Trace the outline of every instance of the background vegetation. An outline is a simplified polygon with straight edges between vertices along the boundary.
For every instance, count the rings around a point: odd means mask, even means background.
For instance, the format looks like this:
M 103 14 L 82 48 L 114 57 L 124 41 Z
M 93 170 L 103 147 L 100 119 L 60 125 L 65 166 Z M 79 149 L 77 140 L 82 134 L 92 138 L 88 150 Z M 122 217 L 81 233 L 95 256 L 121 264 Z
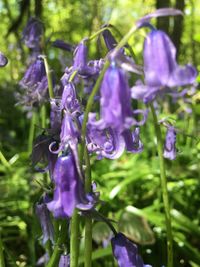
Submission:
M 75 45 L 83 38 L 99 30 L 104 23 L 111 23 L 124 35 L 137 19 L 158 7 L 169 6 L 177 7 L 185 13 L 184 17 L 159 19 L 156 23 L 158 27 L 169 33 L 179 52 L 179 62 L 192 62 L 200 71 L 200 2 L 193 0 L 147 0 L 84 1 L 76 0 L 0 0 L 0 13 L 1 17 L 0 30 L 0 50 L 6 54 L 9 60 L 9 64 L 0 70 L 0 148 L 1 152 L 0 179 L 0 228 L 3 245 L 0 241 L 0 253 L 4 253 L 6 261 L 6 266 L 36 266 L 36 262 L 44 253 L 41 243 L 41 232 L 39 223 L 35 215 L 34 207 L 41 194 L 40 180 L 43 174 L 36 173 L 32 170 L 30 162 L 30 145 L 28 141 L 30 137 L 31 121 L 27 116 L 20 105 L 16 106 L 16 93 L 19 89 L 18 83 L 27 67 L 29 51 L 23 44 L 21 40 L 21 33 L 30 16 L 37 16 L 44 22 L 46 38 L 50 40 L 61 39 Z M 101 208 L 101 212 L 116 221 L 116 227 L 139 245 L 144 261 L 156 267 L 164 265 L 166 261 L 165 249 L 165 223 L 160 189 L 159 170 L 154 139 L 154 133 L 152 124 L 150 119 L 147 124 L 142 130 L 142 139 L 145 148 L 143 153 L 138 155 L 126 154 L 117 161 L 106 160 L 98 161 L 93 157 L 92 162 L 93 179 L 97 182 L 103 203 Z M 194 137 L 198 137 L 199 132 L 200 102 L 200 94 L 198 90 L 188 105 L 181 102 L 174 105 L 169 101 L 163 102 L 160 119 L 169 114 L 176 122 L 176 127 L 180 130 L 177 146 L 179 150 L 177 159 L 173 162 L 168 162 L 168 184 L 171 202 L 171 209 L 174 237 L 175 266 L 195 267 L 200 266 L 199 242 L 200 238 L 200 164 L 200 145 Z M 111 233 L 103 223 L 96 222 L 93 231 L 94 245 L 94 266 L 115 266 L 110 245 L 104 246 Z M 47 53 L 51 67 L 54 71 L 58 82 L 64 71 L 65 66 L 71 62 L 71 53 L 59 51 L 49 45 Z M 141 30 L 131 38 L 130 42 L 136 55 L 138 62 L 142 62 L 141 54 L 144 35 Z M 90 47 L 90 59 L 105 56 L 105 52 L 95 40 Z M 41 132 L 41 118 L 39 113 L 34 124 L 36 134 Z M 120 41 L 120 35 L 116 34 L 116 39 Z M 193 113 L 186 112 L 189 107 Z

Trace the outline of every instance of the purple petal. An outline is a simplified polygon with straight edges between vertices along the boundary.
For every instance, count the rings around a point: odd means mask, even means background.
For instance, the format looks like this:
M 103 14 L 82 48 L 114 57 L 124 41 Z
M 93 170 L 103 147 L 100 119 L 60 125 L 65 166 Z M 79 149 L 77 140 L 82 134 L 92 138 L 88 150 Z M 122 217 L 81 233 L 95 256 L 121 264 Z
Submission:
M 53 225 L 51 221 L 49 212 L 45 203 L 41 203 L 43 204 L 37 204 L 36 207 L 36 213 L 40 221 L 41 226 L 43 234 L 43 244 L 44 244 L 49 240 L 51 240 L 53 244 L 54 240 L 54 232 Z
M 163 155 L 166 159 L 167 158 L 171 160 L 174 160 L 176 157 L 176 132 L 173 126 L 168 126 L 166 136 L 164 148 L 164 152 Z
M 131 96 L 130 91 L 126 77 L 124 72 L 120 69 L 112 65 L 107 70 L 104 76 L 101 87 L 101 97 L 100 104 L 101 108 L 100 112 L 101 116 L 101 124 L 107 128 L 111 127 L 113 129 L 118 129 L 119 132 L 123 130 L 128 124 L 132 117 L 131 100 Z
M 68 255 L 61 255 L 60 257 L 59 266 L 57 267 L 70 267 L 70 256 Z
M 23 39 L 27 47 L 34 49 L 39 49 L 40 45 L 41 36 L 43 35 L 44 29 L 42 22 L 35 18 L 30 18 L 26 26 L 23 31 Z
M 139 153 L 143 151 L 143 145 L 141 141 L 139 136 L 140 132 L 140 128 L 138 126 L 132 133 L 130 130 L 126 130 L 123 132 L 123 136 L 125 141 L 127 151 L 134 153 Z
M 74 49 L 72 45 L 68 43 L 65 42 L 65 41 L 58 39 L 56 39 L 53 43 L 52 41 L 52 46 L 57 47 L 55 48 L 59 48 L 66 51 L 72 52 Z
M 118 233 L 116 236 L 111 239 L 112 248 L 115 259 L 117 260 L 118 264 L 119 267 L 145 267 L 144 263 L 143 263 L 142 259 L 138 254 L 137 246 L 125 237 L 126 236 L 121 233 Z
M 1 52 L 0 53 L 0 67 L 3 67 L 7 65 L 8 61 L 7 57 Z

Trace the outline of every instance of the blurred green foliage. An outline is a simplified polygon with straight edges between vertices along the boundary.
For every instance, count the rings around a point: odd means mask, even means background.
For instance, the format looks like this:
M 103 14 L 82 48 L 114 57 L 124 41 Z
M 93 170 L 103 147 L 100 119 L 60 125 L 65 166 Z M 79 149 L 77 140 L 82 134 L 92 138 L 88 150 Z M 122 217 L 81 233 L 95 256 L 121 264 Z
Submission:
M 27 150 L 30 123 L 20 106 L 16 106 L 15 94 L 18 90 L 18 83 L 26 69 L 29 52 L 21 42 L 21 32 L 29 17 L 35 15 L 35 1 L 30 1 L 26 11 L 17 27 L 10 31 L 11 27 L 20 15 L 20 4 L 24 1 L 10 0 L 0 0 L 1 25 L 0 50 L 8 56 L 9 64 L 0 70 L 0 148 L 2 152 L 0 170 L 0 227 L 6 266 L 35 266 L 37 260 L 44 252 L 41 243 L 41 230 L 34 212 L 34 206 L 41 196 L 42 189 L 38 181 L 42 181 L 42 174 L 35 173 L 31 168 L 30 161 L 30 154 Z M 159 176 L 159 170 L 153 126 L 150 115 L 147 125 L 142 128 L 142 139 L 145 148 L 143 153 L 137 155 L 127 154 L 116 161 L 105 160 L 99 161 L 92 157 L 92 177 L 96 182 L 101 195 L 102 204 L 99 208 L 102 213 L 114 221 L 115 226 L 132 240 L 140 245 L 140 251 L 145 261 L 154 266 L 162 266 L 166 263 L 165 232 L 165 224 Z M 175 266 L 195 267 L 200 266 L 200 254 L 199 250 L 200 232 L 200 168 L 199 164 L 200 156 L 200 145 L 194 137 L 199 137 L 200 93 L 197 92 L 189 106 L 193 112 L 189 113 L 183 112 L 187 107 L 181 102 L 174 106 L 169 101 L 161 107 L 160 119 L 169 115 L 176 120 L 176 125 L 180 132 L 177 146 L 179 150 L 177 159 L 173 162 L 167 162 L 168 187 L 171 201 L 171 210 L 175 247 Z M 59 0 L 43 0 L 39 15 L 46 28 L 46 38 L 51 40 L 62 39 L 72 44 L 77 44 L 82 38 L 89 36 L 100 28 L 104 23 L 110 23 L 117 27 L 121 34 L 125 34 L 135 21 L 142 16 L 155 9 L 156 1 L 128 0 L 109 1 L 101 0 L 97 1 Z M 200 1 L 185 1 L 185 13 L 179 60 L 194 63 L 200 71 L 200 35 L 199 31 L 200 19 Z M 105 239 L 110 238 L 111 232 L 103 222 L 95 222 L 93 231 L 94 247 L 93 259 L 95 267 L 102 266 L 115 266 L 110 245 L 103 247 Z M 64 58 L 64 64 L 69 65 L 72 56 L 67 52 L 61 52 L 49 47 L 48 53 L 51 66 L 57 74 L 58 82 L 64 70 L 64 66 L 59 63 L 59 58 Z M 145 32 L 141 30 L 129 40 L 137 57 L 137 61 L 142 63 L 141 52 Z M 105 56 L 105 51 L 93 42 L 90 48 L 90 58 Z M 40 132 L 41 118 L 39 114 L 36 123 L 36 134 Z M 170 29 L 173 28 L 174 19 L 170 17 Z M 81 237 L 81 247 L 83 250 L 83 241 Z M 120 36 L 116 35 L 118 41 Z

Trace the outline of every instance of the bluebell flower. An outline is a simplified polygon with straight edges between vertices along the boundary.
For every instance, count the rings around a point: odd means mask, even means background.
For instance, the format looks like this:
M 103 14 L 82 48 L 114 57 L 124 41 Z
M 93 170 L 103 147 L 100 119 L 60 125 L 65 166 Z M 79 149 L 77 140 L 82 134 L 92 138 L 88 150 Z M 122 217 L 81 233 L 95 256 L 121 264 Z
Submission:
M 138 127 L 136 127 L 134 131 L 129 130 L 129 129 L 124 131 L 122 134 L 124 138 L 126 146 L 126 150 L 129 152 L 135 153 L 139 153 L 143 151 L 143 145 L 140 139 L 140 128 Z
M 44 32 L 44 27 L 42 22 L 36 18 L 30 18 L 26 26 L 23 31 L 23 39 L 27 47 L 38 50 L 40 49 L 40 46 L 41 38 Z
M 88 151 L 91 153 L 93 152 L 97 154 L 99 160 L 103 157 L 111 159 L 115 159 L 120 157 L 124 151 L 125 145 L 124 139 L 123 138 L 119 132 L 115 129 L 109 128 L 103 129 L 99 129 L 95 126 L 96 118 L 95 119 L 96 115 L 95 113 L 90 113 L 87 125 L 87 134 L 86 139 Z
M 3 67 L 7 65 L 8 61 L 7 57 L 1 52 L 0 53 L 0 67 Z
M 132 97 L 138 99 L 142 99 L 146 103 L 151 101 L 155 98 L 157 94 L 161 92 L 167 88 L 176 87 L 195 84 L 194 83 L 197 76 L 197 72 L 195 68 L 191 65 L 179 66 L 176 61 L 176 49 L 174 45 L 171 41 L 167 34 L 160 30 L 152 30 L 147 36 L 144 43 L 143 57 L 144 59 L 144 66 L 145 84 L 138 84 L 132 88 Z
M 27 105 L 27 106 L 32 105 L 38 105 L 39 102 L 41 102 L 45 101 L 48 93 L 48 83 L 47 79 L 43 60 L 39 58 L 37 58 L 28 68 L 24 76 L 20 82 L 19 83 L 24 94 L 20 97 L 18 97 L 20 101 L 20 103 L 23 103 Z
M 174 160 L 176 157 L 177 152 L 176 145 L 176 131 L 174 127 L 169 125 L 168 127 L 167 125 L 167 131 L 165 141 L 164 147 L 164 151 L 163 155 L 166 159 L 167 158 L 171 160 Z
M 48 203 L 47 204 L 48 209 L 53 213 L 54 217 L 67 217 L 67 218 L 71 217 L 75 208 L 78 208 L 82 210 L 88 210 L 92 208 L 95 204 L 92 197 L 87 197 L 86 192 L 85 194 L 83 182 L 80 178 L 78 172 L 76 164 L 75 159 L 71 151 L 69 154 L 58 157 L 56 164 L 54 169 L 53 178 L 55 185 L 53 200 Z
M 51 221 L 49 210 L 48 211 L 46 203 L 42 203 L 40 204 L 36 204 L 36 213 L 40 221 L 41 226 L 43 235 L 43 242 L 44 246 L 45 244 L 48 240 L 51 240 L 52 244 L 54 241 L 54 232 L 53 225 Z
M 114 256 L 117 261 L 119 267 L 151 267 L 150 265 L 146 265 L 144 264 L 142 259 L 138 253 L 138 251 L 137 246 L 128 239 L 121 233 L 116 234 L 111 240 L 112 247 L 113 253 Z

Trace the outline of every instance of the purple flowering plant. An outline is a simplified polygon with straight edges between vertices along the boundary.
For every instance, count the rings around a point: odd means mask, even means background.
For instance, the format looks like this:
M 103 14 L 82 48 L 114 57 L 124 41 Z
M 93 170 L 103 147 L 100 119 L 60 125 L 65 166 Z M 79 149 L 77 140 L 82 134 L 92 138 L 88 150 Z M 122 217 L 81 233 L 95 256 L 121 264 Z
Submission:
M 163 141 L 162 125 L 159 121 L 155 103 L 167 95 L 176 98 L 182 97 L 180 91 L 183 86 L 184 90 L 195 85 L 197 73 L 196 68 L 189 64 L 181 67 L 176 61 L 176 48 L 166 33 L 153 27 L 150 23 L 152 18 L 163 16 L 171 16 L 182 15 L 180 11 L 173 9 L 161 9 L 140 19 L 118 43 L 107 24 L 95 34 L 82 40 L 75 48 L 62 40 L 52 42 L 53 46 L 73 53 L 73 61 L 71 65 L 66 67 L 65 72 L 61 78 L 61 82 L 57 91 L 48 63 L 47 56 L 41 55 L 42 51 L 41 42 L 44 28 L 41 22 L 32 18 L 23 32 L 23 40 L 28 47 L 36 51 L 34 61 L 28 68 L 20 83 L 24 95 L 19 102 L 31 106 L 45 107 L 49 101 L 48 109 L 50 109 L 49 124 L 44 119 L 43 134 L 35 139 L 32 155 L 33 166 L 45 161 L 45 167 L 36 170 L 49 173 L 48 186 L 43 185 L 44 192 L 41 199 L 35 208 L 40 222 L 43 234 L 43 246 L 47 243 L 52 249 L 46 250 L 48 254 L 47 267 L 62 266 L 78 267 L 79 257 L 79 240 L 80 230 L 84 217 L 85 244 L 84 261 L 85 267 L 92 267 L 92 226 L 94 222 L 100 220 L 107 224 L 112 232 L 111 244 L 114 257 L 119 267 L 146 267 L 151 265 L 145 265 L 136 245 L 124 234 L 116 230 L 111 220 L 103 216 L 99 211 L 102 203 L 100 194 L 92 182 L 92 161 L 95 155 L 98 160 L 104 159 L 113 160 L 119 159 L 123 153 L 141 153 L 145 148 L 145 140 L 141 140 L 140 135 L 141 129 L 151 118 L 154 125 L 159 159 L 163 204 L 166 219 L 167 257 L 167 267 L 173 267 L 173 236 L 164 159 L 175 160 L 177 156 L 176 141 L 177 128 L 166 121 L 165 125 L 167 129 L 165 141 Z M 148 28 L 143 47 L 143 65 L 136 64 L 131 52 L 131 48 L 127 43 L 132 34 L 139 31 L 142 27 Z M 88 59 L 88 43 L 101 34 L 108 52 L 104 57 L 93 60 Z M 130 76 L 134 74 L 139 78 L 133 85 Z M 0 60 L 5 65 L 7 61 L 1 55 Z M 54 229 L 57 223 L 58 229 Z

